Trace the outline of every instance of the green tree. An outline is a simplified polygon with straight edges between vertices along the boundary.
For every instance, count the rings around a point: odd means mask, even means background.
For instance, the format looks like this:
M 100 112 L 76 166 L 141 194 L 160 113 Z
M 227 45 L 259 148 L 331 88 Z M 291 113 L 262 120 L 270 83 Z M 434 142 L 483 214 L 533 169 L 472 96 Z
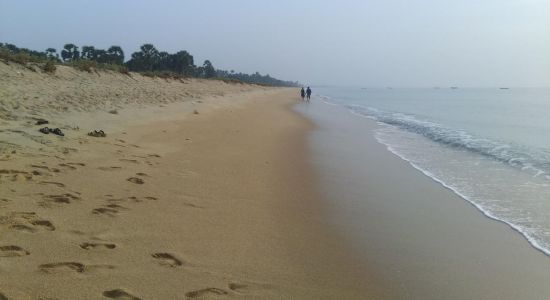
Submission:
M 140 51 L 132 53 L 131 60 L 126 64 L 130 69 L 134 71 L 152 71 L 154 66 L 158 63 L 159 55 L 159 51 L 151 44 L 145 44 L 140 47 Z
M 186 51 L 180 51 L 170 56 L 171 58 L 171 70 L 176 73 L 188 75 L 192 75 L 193 72 L 195 67 L 194 64 L 194 60 L 192 55 L 191 55 Z
M 203 70 L 205 79 L 206 78 L 212 78 L 216 76 L 216 71 L 212 64 L 209 60 L 205 60 L 203 64 Z
M 159 58 L 159 51 L 151 44 L 145 44 L 140 47 L 141 51 L 141 56 L 145 68 L 150 71 L 153 70 L 153 67 L 157 62 Z
M 19 48 L 16 46 L 12 44 L 6 43 L 5 45 L 4 43 L 4 48 L 8 49 L 11 53 L 15 53 L 14 54 L 19 52 Z
M 61 52 L 61 56 L 63 60 L 63 61 L 67 61 L 76 60 L 80 58 L 80 53 L 77 46 L 73 44 L 66 44 L 65 43 L 64 48 Z
M 54 60 L 58 61 L 59 60 L 59 56 L 55 48 L 47 48 L 45 51 L 46 55 L 50 60 Z
M 171 70 L 170 65 L 170 55 L 168 52 L 162 51 L 157 53 L 158 54 L 154 60 L 153 65 L 153 70 L 158 71 L 162 71 Z
M 96 58 L 96 50 L 94 46 L 82 46 L 81 57 L 82 59 L 95 60 Z
M 96 49 L 94 52 L 94 60 L 100 63 L 110 63 L 110 58 L 108 55 L 106 50 L 100 49 Z
M 109 63 L 122 65 L 124 62 L 124 53 L 121 47 L 119 46 L 112 46 L 107 50 L 107 54 L 109 58 Z

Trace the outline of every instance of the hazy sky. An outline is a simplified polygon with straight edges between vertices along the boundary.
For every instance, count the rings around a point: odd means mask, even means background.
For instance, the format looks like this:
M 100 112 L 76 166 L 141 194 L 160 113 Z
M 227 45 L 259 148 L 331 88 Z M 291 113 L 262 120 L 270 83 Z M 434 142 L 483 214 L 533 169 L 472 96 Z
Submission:
M 550 86 L 550 0 L 342 0 L 336 1 L 264 0 L 202 0 L 190 1 L 90 0 L 14 1 L 0 0 L 0 41 L 13 43 L 19 46 L 40 50 L 50 47 L 60 49 L 64 43 L 72 42 L 80 46 L 90 44 L 104 49 L 111 45 L 122 45 L 128 58 L 144 42 L 153 43 L 158 49 L 173 52 L 182 49 L 194 55 L 197 64 L 209 58 L 216 68 L 239 71 L 267 73 L 283 79 L 296 80 L 306 84 L 326 84 L 372 86 Z

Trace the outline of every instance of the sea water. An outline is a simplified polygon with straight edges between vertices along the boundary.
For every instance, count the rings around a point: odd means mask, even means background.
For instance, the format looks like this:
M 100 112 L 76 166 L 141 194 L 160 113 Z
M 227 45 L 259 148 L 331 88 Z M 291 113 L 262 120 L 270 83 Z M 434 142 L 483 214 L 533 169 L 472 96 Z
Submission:
M 475 206 L 489 217 L 506 223 L 519 232 L 536 248 L 550 256 L 550 89 L 540 88 L 421 88 L 414 89 L 315 87 L 315 99 L 331 105 L 337 105 L 347 108 L 355 117 L 366 117 L 377 121 L 380 126 L 374 133 L 377 140 L 386 146 L 388 150 L 405 160 L 424 174 L 448 188 Z

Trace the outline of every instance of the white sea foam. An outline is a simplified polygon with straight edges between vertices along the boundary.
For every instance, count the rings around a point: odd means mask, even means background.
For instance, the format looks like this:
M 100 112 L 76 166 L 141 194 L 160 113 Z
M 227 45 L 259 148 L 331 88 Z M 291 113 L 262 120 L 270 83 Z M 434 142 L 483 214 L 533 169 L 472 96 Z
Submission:
M 413 167 L 422 173 L 467 201 L 479 210 L 486 216 L 490 218 L 506 224 L 524 236 L 531 245 L 545 254 L 550 256 L 550 249 L 548 243 L 541 244 L 537 238 L 531 234 L 529 230 L 523 226 L 518 225 L 511 221 L 493 214 L 490 209 L 478 203 L 469 196 L 462 193 L 459 188 L 455 187 L 452 183 L 447 182 L 437 177 L 436 175 L 414 163 L 412 160 L 408 159 L 406 155 L 395 150 L 391 145 L 379 137 L 379 130 L 375 136 L 378 142 L 386 146 L 387 150 L 407 162 Z M 501 211 L 511 211 L 510 209 L 502 208 Z M 546 235 L 550 235 L 549 231 L 542 231 Z
M 523 170 L 528 171 L 534 175 L 545 172 L 550 170 L 548 162 L 550 162 L 550 155 L 543 149 L 536 149 L 510 144 L 510 142 L 499 141 L 481 137 L 477 137 L 464 131 L 464 130 L 448 128 L 440 124 L 429 121 L 417 119 L 416 117 L 400 113 L 394 113 L 386 112 L 370 107 L 366 107 L 358 105 L 345 105 L 353 114 L 371 118 L 377 121 L 385 124 L 392 125 L 403 130 L 416 133 L 425 137 L 435 142 L 448 146 L 470 151 L 480 155 L 484 155 Z

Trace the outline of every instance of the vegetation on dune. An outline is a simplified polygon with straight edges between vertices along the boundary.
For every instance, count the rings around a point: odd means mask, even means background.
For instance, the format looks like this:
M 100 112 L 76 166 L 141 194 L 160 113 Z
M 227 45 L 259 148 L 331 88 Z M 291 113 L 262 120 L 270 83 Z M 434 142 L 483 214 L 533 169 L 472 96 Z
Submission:
M 268 74 L 262 75 L 258 72 L 251 74 L 239 73 L 235 73 L 234 71 L 216 70 L 216 77 L 237 81 L 262 85 L 273 86 L 297 86 L 300 84 L 297 82 L 283 81 L 272 77 Z
M 81 48 L 74 44 L 70 43 L 64 45 L 60 53 L 54 48 L 48 48 L 43 52 L 20 48 L 12 44 L 0 43 L 0 60 L 6 62 L 10 61 L 21 64 L 34 71 L 36 70 L 29 64 L 35 64 L 47 73 L 54 73 L 56 69 L 56 64 L 61 64 L 71 66 L 79 70 L 90 72 L 97 70 L 110 70 L 130 75 L 130 71 L 139 73 L 145 76 L 163 78 L 180 79 L 188 77 L 218 79 L 228 83 L 236 83 L 240 82 L 273 86 L 297 86 L 298 82 L 285 81 L 274 78 L 269 75 L 262 75 L 257 72 L 253 74 L 237 73 L 233 71 L 217 70 L 209 60 L 205 60 L 202 65 L 196 66 L 192 55 L 186 51 L 181 51 L 171 54 L 167 52 L 157 50 L 153 44 L 143 44 L 139 50 L 131 54 L 131 58 L 125 62 L 125 54 L 120 46 L 112 46 L 105 50 L 86 45 Z
M 56 69 L 55 63 L 53 61 L 49 60 L 42 66 L 42 70 L 47 73 L 54 73 Z
M 46 61 L 48 57 L 46 52 L 42 52 L 31 50 L 24 48 L 19 48 L 12 44 L 5 43 L 0 43 L 0 58 L 7 61 L 11 61 L 19 63 L 37 62 L 41 62 Z

